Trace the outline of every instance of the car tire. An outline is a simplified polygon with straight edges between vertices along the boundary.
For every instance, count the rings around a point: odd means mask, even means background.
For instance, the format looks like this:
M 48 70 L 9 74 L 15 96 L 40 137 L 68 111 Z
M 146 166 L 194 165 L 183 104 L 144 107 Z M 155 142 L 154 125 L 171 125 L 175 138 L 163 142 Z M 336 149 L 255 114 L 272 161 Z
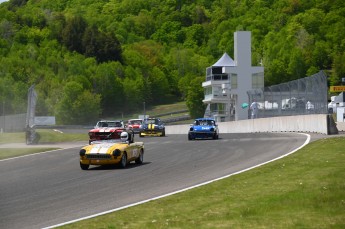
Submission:
M 193 140 L 192 136 L 190 135 L 192 134 L 188 134 L 188 140 Z
M 215 133 L 214 132 L 213 139 L 218 139 L 218 135 L 219 134 Z
M 134 141 L 134 136 L 135 136 L 134 132 L 131 132 L 131 141 L 129 142 L 133 143 Z
M 144 152 L 142 148 L 140 151 L 140 155 L 139 156 L 135 161 L 136 164 L 142 164 L 143 162 Z
M 162 132 L 162 135 L 160 136 L 165 137 L 165 128 Z
M 126 153 L 122 153 L 124 154 L 122 155 L 120 164 L 121 168 L 125 168 L 127 165 L 127 154 Z
M 84 164 L 80 163 L 80 166 L 82 170 L 88 170 L 89 166 L 89 164 Z

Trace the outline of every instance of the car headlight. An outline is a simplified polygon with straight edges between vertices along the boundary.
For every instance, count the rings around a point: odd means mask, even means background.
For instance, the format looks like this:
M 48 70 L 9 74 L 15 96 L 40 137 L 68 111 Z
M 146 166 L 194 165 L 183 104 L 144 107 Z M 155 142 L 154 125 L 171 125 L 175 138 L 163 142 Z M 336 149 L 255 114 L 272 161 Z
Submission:
M 112 154 L 114 155 L 112 156 L 120 156 L 121 155 L 121 151 L 119 149 L 115 149 Z
M 191 126 L 190 131 L 193 131 L 193 127 L 192 128 Z
M 94 135 L 94 133 L 92 132 L 90 132 L 88 133 L 89 137 L 95 136 Z
M 86 152 L 86 150 L 85 149 L 81 149 L 79 153 L 81 157 L 82 156 L 85 156 Z
M 214 128 L 210 128 L 210 131 L 213 132 L 214 132 Z

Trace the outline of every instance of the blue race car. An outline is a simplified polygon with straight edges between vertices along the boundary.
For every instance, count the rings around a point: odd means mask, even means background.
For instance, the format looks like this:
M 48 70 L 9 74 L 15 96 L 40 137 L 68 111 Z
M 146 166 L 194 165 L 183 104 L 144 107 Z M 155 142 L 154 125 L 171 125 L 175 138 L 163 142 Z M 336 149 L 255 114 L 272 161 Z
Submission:
M 199 119 L 195 119 L 194 123 L 191 126 L 188 133 L 188 140 L 201 139 L 218 139 L 219 137 L 219 130 L 215 120 L 211 118 L 197 118 Z

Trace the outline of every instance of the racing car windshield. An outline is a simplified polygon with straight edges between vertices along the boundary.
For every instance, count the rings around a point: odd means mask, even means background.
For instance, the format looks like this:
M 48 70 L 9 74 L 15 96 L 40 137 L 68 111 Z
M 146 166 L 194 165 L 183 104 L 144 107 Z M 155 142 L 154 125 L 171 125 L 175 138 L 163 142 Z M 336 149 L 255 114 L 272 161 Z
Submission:
M 112 144 L 119 143 L 122 141 L 119 139 L 108 139 L 104 140 L 98 140 L 92 141 L 92 144 Z
M 205 125 L 206 127 L 206 125 L 210 126 L 214 125 L 214 121 L 210 120 L 199 120 L 201 121 L 196 121 L 196 124 L 199 125 Z
M 159 121 L 154 119 L 150 119 L 146 121 L 148 122 L 146 123 L 151 124 L 159 124 Z
M 118 121 L 102 121 L 104 122 L 100 122 L 96 125 L 99 127 L 121 127 L 123 126 L 121 122 L 120 121 L 116 122 Z
M 139 125 L 142 124 L 142 120 L 131 120 L 130 119 L 129 124 L 135 125 Z

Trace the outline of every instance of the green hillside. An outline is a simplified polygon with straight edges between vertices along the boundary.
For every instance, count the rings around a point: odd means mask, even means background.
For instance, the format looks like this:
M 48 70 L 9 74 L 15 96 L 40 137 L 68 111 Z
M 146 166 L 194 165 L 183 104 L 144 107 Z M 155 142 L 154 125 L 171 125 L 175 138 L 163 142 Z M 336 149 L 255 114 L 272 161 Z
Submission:
M 150 117 L 154 117 L 159 118 L 167 124 L 172 125 L 184 123 L 192 123 L 193 121 L 189 116 L 189 114 L 186 103 L 183 101 L 181 102 L 151 106 L 149 108 L 145 108 L 143 104 L 142 109 L 137 112 L 129 113 L 118 113 L 117 115 L 109 117 L 106 119 L 126 120 L 130 119 L 134 119 L 142 117 L 144 114 Z
M 345 56 L 345 2 L 341 0 L 269 0 L 265 1 L 211 0 L 194 1 L 184 0 L 169 1 L 147 0 L 55 0 L 12 0 L 0 4 L 0 114 L 16 114 L 26 112 L 27 90 L 34 83 L 38 96 L 36 116 L 55 115 L 58 124 L 90 124 L 102 117 L 116 116 L 120 113 L 140 113 L 144 101 L 147 107 L 184 101 L 192 117 L 203 115 L 204 107 L 202 103 L 203 91 L 201 84 L 205 76 L 205 68 L 212 65 L 226 52 L 233 58 L 233 32 L 243 30 L 252 31 L 252 64 L 257 65 L 262 62 L 265 69 L 265 82 L 267 86 L 309 76 L 321 70 L 328 70 L 330 85 L 338 85 L 345 76 L 344 60 Z

